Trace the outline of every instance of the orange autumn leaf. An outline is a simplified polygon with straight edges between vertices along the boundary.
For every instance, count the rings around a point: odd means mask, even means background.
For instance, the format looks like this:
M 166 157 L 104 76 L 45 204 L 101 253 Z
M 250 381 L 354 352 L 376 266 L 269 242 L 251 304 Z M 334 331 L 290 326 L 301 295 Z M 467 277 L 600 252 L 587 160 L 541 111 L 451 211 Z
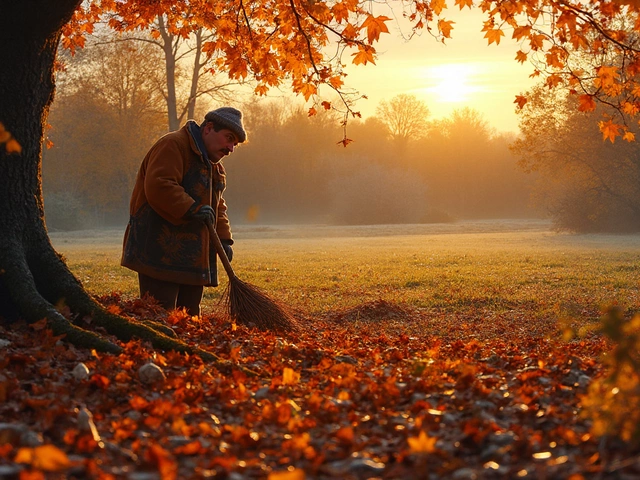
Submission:
M 353 443 L 355 436 L 354 432 L 352 427 L 341 427 L 335 434 L 336 438 L 340 440 L 343 444 L 349 444 Z
M 527 102 L 528 101 L 526 97 L 521 95 L 517 95 L 515 100 L 514 101 L 519 109 L 522 109 Z
M 110 313 L 117 315 L 121 313 L 121 308 L 117 305 L 110 305 L 107 307 L 107 311 Z
M 269 89 L 268 86 L 267 86 L 263 84 L 259 84 L 261 85 L 257 85 L 254 90 L 255 94 L 259 96 L 263 96 L 267 95 Z
M 454 21 L 447 21 L 443 19 L 438 21 L 438 28 L 439 30 L 445 38 L 451 38 L 450 33 L 453 28 Z
M 496 29 L 490 29 L 486 31 L 484 38 L 488 38 L 488 44 L 490 45 L 495 42 L 497 45 L 500 43 L 500 39 L 504 36 L 504 32 L 500 29 Z
M 586 94 L 579 96 L 579 104 L 578 109 L 579 111 L 588 112 L 594 111 L 596 107 L 596 104 L 593 96 Z
M 74 465 L 64 452 L 54 445 L 44 445 L 32 448 L 20 448 L 17 452 L 14 462 L 31 466 L 32 468 L 48 472 L 59 472 L 67 469 Z
M 91 376 L 90 380 L 91 384 L 99 388 L 104 389 L 108 388 L 111 382 L 110 382 L 109 378 L 103 375 L 97 374 L 95 374 Z
M 551 52 L 546 55 L 546 63 L 551 67 L 558 69 L 560 69 L 564 67 L 564 61 L 559 57 L 558 52 Z
M 595 79 L 594 84 L 599 87 L 608 87 L 612 86 L 619 76 L 618 69 L 612 66 L 601 66 L 596 69 L 597 74 L 597 78 Z
M 290 442 L 290 446 L 295 450 L 302 451 L 306 449 L 310 444 L 311 440 L 311 436 L 306 432 L 301 433 L 303 434 L 294 435 Z
M 317 88 L 315 85 L 306 83 L 308 84 L 303 84 L 299 89 L 299 93 L 301 93 L 304 97 L 306 101 L 308 101 L 310 97 L 316 94 L 317 92 Z
M 523 26 L 519 26 L 514 29 L 512 36 L 512 38 L 518 41 L 522 40 L 525 37 L 530 35 L 531 31 L 531 26 L 525 25 Z
M 13 138 L 6 143 L 5 147 L 8 153 L 13 153 L 20 154 L 22 150 L 22 148 L 20 144 Z
M 455 0 L 455 5 L 459 6 L 459 9 L 462 10 L 465 6 L 469 8 L 473 7 L 473 0 Z
M 296 372 L 292 369 L 288 367 L 283 368 L 282 384 L 285 385 L 294 385 L 298 383 L 300 376 L 300 374 Z
M 612 121 L 614 120 L 609 120 L 607 121 L 600 121 L 599 124 L 600 131 L 602 132 L 604 140 L 608 140 L 612 143 L 614 143 L 616 138 L 621 135 L 622 125 L 617 124 Z
M 388 21 L 392 19 L 383 15 L 375 17 L 373 15 L 369 15 L 362 24 L 360 28 L 366 28 L 368 41 L 371 45 L 374 41 L 378 41 L 381 33 L 389 33 L 388 27 L 386 25 L 387 20 Z
M 640 111 L 640 104 L 626 101 L 622 103 L 622 111 L 626 114 L 632 116 L 633 116 L 637 115 Z
M 635 134 L 631 132 L 627 131 L 623 136 L 622 138 L 626 141 L 629 142 L 634 142 L 635 140 Z
M 554 88 L 559 85 L 563 83 L 564 80 L 562 76 L 557 74 L 552 74 L 547 77 L 544 84 L 550 88 Z
M 421 431 L 418 437 L 409 437 L 407 440 L 409 444 L 411 454 L 412 453 L 433 453 L 435 450 L 435 444 L 438 438 L 434 437 L 430 437 L 423 431 Z
M 344 2 L 339 2 L 331 7 L 331 11 L 334 15 L 334 19 L 339 23 L 343 22 L 343 21 L 348 19 L 351 10 L 349 9 L 348 5 Z
M 174 449 L 174 454 L 177 455 L 188 455 L 186 456 L 196 455 L 201 453 L 205 450 L 199 440 L 195 440 L 184 445 L 178 447 Z
M 142 397 L 138 395 L 132 397 L 129 401 L 130 406 L 135 410 L 138 411 L 142 410 L 149 406 L 149 402 L 145 399 Z
M 337 76 L 334 76 L 329 78 L 329 83 L 333 88 L 337 89 L 341 88 L 344 82 L 343 81 L 341 77 Z
M 567 9 L 562 12 L 560 16 L 557 20 L 558 27 L 562 27 L 567 28 L 570 32 L 574 33 L 576 30 L 577 23 L 577 18 L 576 13 L 572 11 Z
M 526 53 L 521 50 L 519 50 L 516 55 L 515 59 L 520 63 L 524 63 L 527 60 L 528 56 Z
M 440 15 L 442 11 L 442 10 L 446 8 L 446 0 L 431 0 L 430 4 L 431 8 L 436 15 Z
M 46 480 L 46 478 L 45 474 L 41 471 L 37 470 L 33 471 L 26 470 L 22 470 L 20 473 L 19 480 Z
M 535 34 L 537 35 L 532 35 L 530 38 L 530 45 L 533 50 L 539 50 L 543 48 L 544 44 L 544 40 L 546 39 L 545 35 L 541 34 Z
M 284 471 L 272 472 L 268 475 L 267 480 L 305 480 L 306 476 L 304 470 L 296 468 L 296 469 Z
M 336 143 L 339 145 L 343 145 L 341 146 L 347 147 L 351 142 L 352 144 L 353 140 L 345 137 L 340 141 Z
M 20 154 L 22 150 L 20 143 L 12 137 L 11 133 L 7 130 L 0 121 L 0 145 L 5 144 L 5 148 L 8 154 L 15 153 Z
M 0 459 L 4 459 L 7 460 L 10 452 L 12 452 L 13 448 L 12 444 L 7 443 L 3 445 L 0 445 Z
M 375 50 L 370 47 L 362 45 L 358 45 L 359 50 L 357 53 L 353 53 L 352 56 L 354 56 L 353 62 L 355 65 L 371 63 L 375 64 L 374 58 L 374 54 Z
M 355 39 L 357 36 L 357 31 L 355 27 L 355 26 L 350 23 L 348 23 L 342 32 L 342 36 L 347 39 Z
M 157 444 L 152 444 L 146 455 L 149 462 L 156 466 L 160 475 L 161 480 L 177 480 L 178 466 L 176 461 L 169 452 Z

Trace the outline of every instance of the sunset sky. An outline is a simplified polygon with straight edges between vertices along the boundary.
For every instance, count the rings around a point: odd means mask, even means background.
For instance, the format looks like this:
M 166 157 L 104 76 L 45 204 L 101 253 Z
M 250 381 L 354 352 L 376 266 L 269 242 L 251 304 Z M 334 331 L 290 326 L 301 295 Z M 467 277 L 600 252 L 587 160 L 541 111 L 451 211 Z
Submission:
M 390 34 L 383 34 L 377 48 L 380 56 L 375 65 L 347 66 L 347 83 L 368 96 L 368 100 L 360 100 L 356 106 L 365 118 L 375 113 L 375 108 L 381 100 L 388 100 L 400 93 L 413 94 L 425 101 L 430 110 L 432 119 L 446 117 L 455 109 L 467 106 L 481 112 L 490 125 L 500 131 L 518 131 L 514 100 L 516 95 L 533 86 L 534 81 L 528 77 L 534 69 L 529 63 L 521 64 L 514 60 L 518 47 L 511 38 L 511 33 L 507 30 L 498 47 L 494 43 L 489 47 L 482 31 L 483 14 L 478 10 L 460 12 L 456 7 L 443 16 L 448 20 L 455 21 L 452 37 L 443 45 L 426 33 L 407 42 L 401 38 L 397 24 L 390 28 Z

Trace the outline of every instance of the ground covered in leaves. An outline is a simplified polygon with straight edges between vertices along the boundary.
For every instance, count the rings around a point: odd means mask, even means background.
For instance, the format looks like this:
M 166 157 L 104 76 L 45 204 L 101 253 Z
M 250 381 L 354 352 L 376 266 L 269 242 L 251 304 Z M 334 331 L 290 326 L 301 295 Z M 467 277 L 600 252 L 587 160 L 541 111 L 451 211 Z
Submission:
M 478 319 L 428 313 L 380 300 L 346 310 L 329 312 L 324 318 L 302 319 L 307 330 L 285 337 L 236 326 L 215 315 L 198 321 L 178 312 L 168 315 L 150 303 L 122 300 L 115 294 L 100 299 L 113 310 L 133 317 L 162 319 L 185 341 L 202 346 L 221 357 L 217 364 L 206 364 L 196 357 L 156 352 L 137 342 L 126 344 L 124 354 L 113 356 L 78 350 L 51 336 L 43 324 L 0 327 L 0 478 L 33 479 L 52 478 L 153 480 L 210 478 L 291 480 L 295 479 L 506 478 L 638 478 L 631 452 L 612 442 L 592 437 L 589 419 L 581 414 L 581 398 L 590 382 L 603 372 L 599 357 L 609 346 L 598 335 L 566 342 L 552 324 L 507 314 Z

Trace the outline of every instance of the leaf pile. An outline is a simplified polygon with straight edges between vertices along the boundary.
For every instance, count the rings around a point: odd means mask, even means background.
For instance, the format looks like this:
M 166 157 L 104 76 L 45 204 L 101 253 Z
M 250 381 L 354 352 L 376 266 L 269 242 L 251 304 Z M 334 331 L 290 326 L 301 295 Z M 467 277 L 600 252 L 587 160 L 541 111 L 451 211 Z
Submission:
M 602 442 L 590 434 L 590 421 L 581 414 L 580 397 L 602 370 L 598 357 L 610 347 L 598 336 L 561 344 L 552 328 L 534 328 L 538 320 L 498 318 L 459 319 L 454 315 L 431 316 L 389 302 L 373 302 L 349 311 L 331 312 L 325 318 L 307 319 L 307 330 L 290 339 L 233 325 L 216 316 L 194 319 L 178 311 L 168 315 L 153 305 L 141 301 L 125 302 L 114 295 L 100 299 L 115 311 L 165 322 L 182 338 L 216 354 L 226 362 L 208 366 L 196 357 L 154 352 L 138 342 L 130 342 L 119 357 L 77 350 L 49 334 L 43 325 L 2 327 L 0 355 L 0 478 L 184 479 L 215 478 L 323 479 L 406 478 L 589 478 L 600 473 L 604 479 L 636 474 L 635 462 L 624 461 L 632 454 L 620 445 Z M 139 369 L 152 362 L 163 374 L 155 378 L 140 375 Z M 489 327 L 490 335 L 480 336 L 481 324 Z

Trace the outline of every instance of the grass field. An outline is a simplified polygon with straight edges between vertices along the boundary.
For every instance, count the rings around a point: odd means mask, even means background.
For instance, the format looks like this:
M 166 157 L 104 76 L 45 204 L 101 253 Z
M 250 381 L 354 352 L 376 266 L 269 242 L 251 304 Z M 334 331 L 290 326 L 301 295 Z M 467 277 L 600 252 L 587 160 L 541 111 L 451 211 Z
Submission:
M 376 301 L 388 302 L 412 309 L 413 314 L 432 320 L 452 314 L 478 321 L 498 316 L 516 321 L 524 317 L 552 321 L 567 317 L 588 321 L 598 318 L 603 307 L 616 303 L 629 312 L 640 311 L 640 235 L 579 235 L 553 232 L 547 222 L 496 220 L 451 224 L 348 227 L 308 226 L 240 226 L 235 229 L 234 266 L 239 277 L 262 288 L 308 316 L 331 315 Z M 51 233 L 53 244 L 66 257 L 71 268 L 91 292 L 98 296 L 119 290 L 126 299 L 137 296 L 136 274 L 119 266 L 122 230 Z M 205 290 L 203 312 L 215 308 L 223 288 Z M 221 287 L 227 282 L 222 271 Z

